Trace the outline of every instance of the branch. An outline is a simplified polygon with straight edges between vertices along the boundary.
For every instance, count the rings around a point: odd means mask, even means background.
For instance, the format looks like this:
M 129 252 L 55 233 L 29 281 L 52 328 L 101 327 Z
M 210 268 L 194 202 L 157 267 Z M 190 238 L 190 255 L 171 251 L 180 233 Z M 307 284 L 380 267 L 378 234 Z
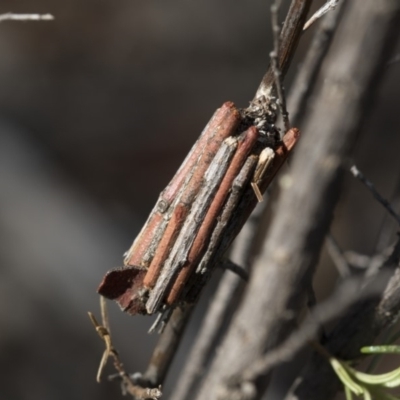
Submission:
M 242 378 L 237 380 L 253 380 L 258 376 L 268 372 L 281 363 L 289 361 L 295 357 L 298 352 L 312 340 L 317 339 L 317 335 L 321 326 L 342 315 L 351 306 L 358 302 L 382 295 L 383 290 L 388 286 L 388 280 L 392 274 L 385 270 L 370 280 L 366 280 L 365 276 L 349 278 L 342 282 L 332 295 L 326 300 L 312 309 L 310 314 L 302 324 L 300 328 L 294 331 L 281 345 L 262 357 L 247 369 L 243 371 Z
M 374 89 L 378 81 L 382 77 L 384 68 L 392 47 L 399 35 L 396 28 L 400 21 L 400 2 L 388 0 L 367 0 L 361 4 L 357 2 L 351 2 L 332 46 L 331 52 L 326 61 L 327 65 L 325 69 L 329 72 L 329 67 L 338 69 L 335 74 L 332 70 L 332 77 L 325 76 L 325 88 L 334 82 L 336 88 L 332 93 L 331 100 L 316 95 L 315 104 L 316 110 L 330 108 L 329 112 L 341 122 L 336 125 L 336 132 L 345 129 L 361 128 L 364 116 L 368 114 L 368 106 L 373 97 Z M 376 320 L 372 319 L 373 311 L 368 307 L 364 307 L 341 322 L 331 335 L 329 349 L 334 355 L 340 350 L 340 358 L 352 358 L 356 355 L 363 340 L 370 344 L 375 337 Z M 331 370 L 319 356 L 315 355 L 307 367 L 299 380 L 300 384 L 292 389 L 287 399 L 329 399 L 334 396 L 339 387 L 337 380 Z M 338 115 L 334 112 L 339 101 L 346 106 L 348 112 Z M 327 119 L 327 109 L 317 121 L 322 127 L 330 124 Z M 366 32 L 370 32 L 369 40 L 365 40 Z M 359 338 L 361 332 L 364 338 Z M 370 28 L 375 27 L 371 33 Z M 364 54 L 369 54 L 367 59 Z M 363 318 L 362 324 L 359 318 Z M 349 78 L 345 77 L 346 72 Z
M 360 359 L 360 348 L 371 344 L 381 332 L 396 321 L 400 308 L 400 271 L 399 267 L 400 251 L 400 243 L 399 239 L 392 253 L 385 263 L 385 270 L 390 272 L 392 276 L 378 301 L 374 300 L 359 303 L 354 306 L 339 323 L 330 334 L 328 340 L 323 344 L 330 353 L 339 358 L 346 360 Z M 313 400 L 334 398 L 341 385 L 329 364 L 318 353 L 314 353 L 302 372 L 300 377 L 287 396 L 286 400 L 302 399 Z
M 197 400 L 205 400 L 220 395 L 221 400 L 230 397 L 228 381 L 250 365 L 262 353 L 275 347 L 292 331 L 316 265 L 322 244 L 330 224 L 334 207 L 338 198 L 343 171 L 341 167 L 343 160 L 347 159 L 354 144 L 357 132 L 369 110 L 370 100 L 374 98 L 378 82 L 388 54 L 398 34 L 395 30 L 397 13 L 400 3 L 387 0 L 365 0 L 362 4 L 358 2 L 350 3 L 351 8 L 338 32 L 321 74 L 322 84 L 316 94 L 314 107 L 304 127 L 306 134 L 300 143 L 292 163 L 292 173 L 285 178 L 284 188 L 261 255 L 256 262 L 245 296 L 204 382 Z M 255 381 L 258 399 L 264 389 L 261 381 Z M 365 39 L 367 26 L 370 32 L 370 26 L 376 27 L 371 38 Z M 364 58 L 369 53 L 368 62 Z M 246 345 L 246 352 L 241 351 Z
M 190 317 L 193 306 L 186 304 L 175 308 L 165 328 L 160 337 L 154 350 L 147 369 L 143 376 L 144 381 L 148 383 L 150 387 L 158 387 L 163 384 L 180 342 L 188 321 Z
M 317 28 L 307 53 L 291 87 L 290 95 L 288 99 L 288 108 L 290 111 L 291 119 L 294 126 L 301 126 L 302 122 L 301 120 L 304 116 L 304 112 L 310 95 L 315 85 L 320 68 L 328 50 L 340 19 L 344 5 L 347 3 L 343 0 L 338 5 L 335 11 L 328 14 Z
M 334 237 L 330 233 L 327 235 L 326 242 L 327 250 L 335 266 L 338 271 L 341 278 L 346 278 L 350 276 L 351 272 L 350 267 L 346 259 L 343 254 L 343 253 Z
M 105 348 L 99 367 L 97 375 L 97 381 L 100 382 L 101 375 L 106 363 L 110 357 L 113 358 L 115 368 L 118 372 L 119 376 L 122 380 L 122 385 L 123 393 L 128 392 L 134 399 L 141 400 L 147 400 L 145 399 L 158 400 L 162 394 L 160 388 L 144 388 L 135 384 L 125 370 L 123 364 L 120 359 L 117 351 L 112 344 L 110 332 L 108 328 L 109 324 L 104 298 L 100 297 L 102 320 L 102 325 L 99 324 L 93 314 L 89 312 L 89 317 L 101 339 L 105 342 Z
M 271 64 L 274 74 L 275 82 L 275 90 L 276 90 L 279 102 L 278 104 L 280 109 L 281 115 L 284 123 L 285 131 L 287 131 L 290 129 L 290 125 L 288 113 L 286 107 L 286 101 L 284 91 L 283 83 L 281 77 L 281 72 L 279 68 L 278 62 L 278 58 L 280 46 L 280 33 L 279 22 L 278 18 L 281 1 L 279 0 L 275 0 L 271 6 L 271 22 L 273 34 L 273 44 L 274 42 L 273 50 L 270 54 Z
M 293 0 L 287 14 L 281 34 L 280 40 L 279 63 L 279 69 L 281 73 L 281 80 L 283 80 L 285 76 L 298 44 L 309 9 L 312 3 L 312 0 Z M 270 65 L 260 84 L 255 96 L 255 100 L 262 97 L 269 98 L 274 96 L 274 86 L 275 78 L 272 66 Z
M 212 302 L 207 310 L 199 332 L 193 345 L 175 389 L 171 397 L 175 400 L 182 400 L 192 398 L 199 380 L 206 368 L 206 364 L 222 330 L 228 314 L 231 309 L 232 302 L 243 287 L 243 281 L 239 276 L 232 273 L 225 273 L 220 282 Z M 256 236 L 258 236 L 258 224 L 266 204 L 264 201 L 263 206 L 259 206 L 252 214 L 235 241 L 233 247 L 231 254 L 232 259 L 238 264 L 242 265 L 244 272 L 248 270 Z

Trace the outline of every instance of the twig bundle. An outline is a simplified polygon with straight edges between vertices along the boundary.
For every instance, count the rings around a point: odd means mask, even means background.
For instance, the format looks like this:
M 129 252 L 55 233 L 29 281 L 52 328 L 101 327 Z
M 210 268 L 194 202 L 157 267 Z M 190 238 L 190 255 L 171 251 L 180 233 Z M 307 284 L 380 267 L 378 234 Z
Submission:
M 286 133 L 281 141 L 277 139 L 277 131 L 272 122 L 275 118 L 273 102 L 263 104 L 269 110 L 262 124 L 258 118 L 256 127 L 249 110 L 239 110 L 229 101 L 217 110 L 172 180 L 161 194 L 144 227 L 125 256 L 123 268 L 113 269 L 106 274 L 98 290 L 101 295 L 116 300 L 122 309 L 130 314 L 151 314 L 168 309 L 182 302 L 191 303 L 195 302 L 210 273 L 238 233 L 273 178 L 293 148 L 299 136 L 299 131 L 293 127 Z

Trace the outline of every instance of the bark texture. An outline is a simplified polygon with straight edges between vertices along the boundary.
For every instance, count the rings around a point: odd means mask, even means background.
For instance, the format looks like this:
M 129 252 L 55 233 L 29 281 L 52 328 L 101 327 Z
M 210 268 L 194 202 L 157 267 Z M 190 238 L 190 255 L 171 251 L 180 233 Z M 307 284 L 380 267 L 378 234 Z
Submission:
M 256 263 L 246 294 L 198 395 L 197 400 L 243 398 L 240 385 L 232 385 L 232 380 L 238 377 L 261 354 L 276 346 L 291 331 L 297 316 L 301 310 L 306 289 L 309 285 L 323 241 L 328 230 L 334 208 L 339 194 L 343 162 L 347 159 L 354 144 L 356 135 L 368 112 L 390 50 L 396 41 L 400 4 L 397 0 L 366 0 L 350 2 L 322 70 L 320 82 L 311 111 L 303 129 L 305 133 L 293 161 L 292 170 L 281 182 L 284 188 L 269 233 L 261 254 Z M 263 390 L 258 390 L 252 398 L 259 398 Z M 328 397 L 315 394 L 312 398 L 319 399 Z M 256 387 L 264 385 L 255 382 Z

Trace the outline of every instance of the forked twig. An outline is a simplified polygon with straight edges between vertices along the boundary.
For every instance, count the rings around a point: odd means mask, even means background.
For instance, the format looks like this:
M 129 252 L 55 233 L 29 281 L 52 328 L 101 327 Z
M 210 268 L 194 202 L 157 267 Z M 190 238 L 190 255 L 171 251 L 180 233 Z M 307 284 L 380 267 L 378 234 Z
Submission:
M 96 377 L 96 381 L 99 382 L 101 381 L 101 375 L 107 361 L 111 353 L 116 351 L 112 348 L 111 337 L 108 331 L 105 327 L 99 324 L 94 316 L 91 312 L 88 312 L 89 317 L 91 320 L 96 330 L 100 337 L 105 343 L 105 349 L 102 356 Z
M 157 400 L 162 396 L 161 387 L 157 388 L 144 388 L 134 384 L 130 377 L 125 370 L 123 364 L 120 359 L 117 351 L 113 346 L 109 329 L 107 329 L 108 323 L 108 318 L 106 308 L 106 304 L 104 299 L 101 295 L 100 301 L 102 320 L 102 325 L 100 325 L 94 315 L 90 312 L 87 313 L 101 339 L 105 342 L 105 349 L 101 359 L 98 371 L 96 378 L 97 382 L 100 382 L 102 373 L 109 357 L 112 357 L 114 362 L 114 366 L 122 380 L 125 391 L 132 395 L 135 399 L 142 400 L 148 399 Z

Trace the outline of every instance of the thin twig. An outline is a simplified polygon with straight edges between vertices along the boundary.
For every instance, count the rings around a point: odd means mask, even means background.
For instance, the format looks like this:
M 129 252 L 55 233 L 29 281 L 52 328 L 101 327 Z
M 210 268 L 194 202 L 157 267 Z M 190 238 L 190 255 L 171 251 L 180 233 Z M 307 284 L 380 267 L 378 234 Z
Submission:
M 156 319 L 148 331 L 149 335 L 150 334 L 157 332 L 158 334 L 162 334 L 172 314 L 173 310 L 172 308 L 168 308 L 164 306 L 159 312 L 157 317 Z
M 347 2 L 343 1 L 338 4 L 337 9 L 333 12 L 329 13 L 318 26 L 305 57 L 292 85 L 288 101 L 288 108 L 290 111 L 291 121 L 294 126 L 301 126 L 308 100 L 315 86 L 322 63 L 329 48 L 341 16 L 344 6 Z
M 329 298 L 312 309 L 310 314 L 298 329 L 291 334 L 283 343 L 258 360 L 245 370 L 240 378 L 236 378 L 237 382 L 243 380 L 253 380 L 258 376 L 267 372 L 280 363 L 289 361 L 309 342 L 315 338 L 321 325 L 324 324 L 341 315 L 351 306 L 357 302 L 361 302 L 381 294 L 386 289 L 387 296 L 382 298 L 380 314 L 388 314 L 393 312 L 399 306 L 398 302 L 399 298 L 398 293 L 399 292 L 398 279 L 393 273 L 393 270 L 398 267 L 400 252 L 400 239 L 391 251 L 391 253 L 380 267 L 381 272 L 372 277 L 365 274 L 361 276 L 348 278 L 343 281 Z M 387 306 L 382 310 L 383 304 Z M 398 300 L 393 302 L 392 298 Z M 394 290 L 389 289 L 394 286 Z
M 367 269 L 371 268 L 375 270 L 378 266 L 382 264 L 382 260 L 388 255 L 388 249 L 392 249 L 392 246 L 388 246 L 387 248 L 382 250 L 374 255 L 370 256 L 363 254 L 358 253 L 350 250 L 343 253 L 343 256 L 347 262 L 349 266 L 359 269 L 363 269 L 367 270 Z
M 286 107 L 286 102 L 284 90 L 283 83 L 281 79 L 281 72 L 278 63 L 278 58 L 280 46 L 280 38 L 279 15 L 279 11 L 281 3 L 281 0 L 275 0 L 271 7 L 271 21 L 273 36 L 273 51 L 270 52 L 270 56 L 272 68 L 274 73 L 275 83 L 275 87 L 278 97 L 279 102 L 278 103 L 280 110 L 285 129 L 287 132 L 290 128 L 289 116 Z
M 358 169 L 356 165 L 353 165 L 350 169 L 351 173 L 365 185 L 369 190 L 377 201 L 383 205 L 383 206 L 396 221 L 400 226 L 400 217 L 397 213 L 393 208 L 390 202 L 383 197 L 377 190 L 372 182 L 367 179 L 362 172 Z
M 102 324 L 107 330 L 110 334 L 110 327 L 108 314 L 108 310 L 106 300 L 103 296 L 100 296 L 100 308 L 101 312 Z
M 339 2 L 339 0 L 328 0 L 322 7 L 315 12 L 312 16 L 305 24 L 303 30 L 305 30 L 309 28 L 313 23 L 326 14 L 331 10 L 335 9 Z
M 300 328 L 293 332 L 281 345 L 270 352 L 251 365 L 248 369 L 244 371 L 240 380 L 254 380 L 258 375 L 263 375 L 277 365 L 290 360 L 310 341 L 316 338 L 318 332 L 322 324 L 324 324 L 341 315 L 354 303 L 380 294 L 387 283 L 388 277 L 391 275 L 386 270 L 380 274 L 380 276 L 374 277 L 373 283 L 362 291 L 361 290 L 365 283 L 365 276 L 349 278 L 342 282 L 332 295 L 326 300 L 314 307 L 310 314 L 303 323 Z
M 326 240 L 327 249 L 329 254 L 337 269 L 342 279 L 348 277 L 351 273 L 349 265 L 340 248 L 337 242 L 331 233 L 328 233 Z
M 158 341 L 154 350 L 147 369 L 142 377 L 151 387 L 157 387 L 163 384 L 178 347 L 188 321 L 190 317 L 193 306 L 191 305 L 185 304 L 175 308 L 172 313 L 167 324 Z
M 100 382 L 101 375 L 104 368 L 109 357 L 113 358 L 115 368 L 118 372 L 123 384 L 123 390 L 132 395 L 134 399 L 140 400 L 144 400 L 148 399 L 157 400 L 162 396 L 161 387 L 155 388 L 144 388 L 134 384 L 131 378 L 125 370 L 123 364 L 120 359 L 117 351 L 112 344 L 110 332 L 104 325 L 108 325 L 107 314 L 105 310 L 105 304 L 104 300 L 101 300 L 101 312 L 103 320 L 103 325 L 100 325 L 93 314 L 89 311 L 88 315 L 101 339 L 105 342 L 105 348 L 99 367 L 97 375 L 97 381 Z
M 400 54 L 397 54 L 395 55 L 388 61 L 387 66 L 388 67 L 399 62 L 400 60 Z
M 220 268 L 231 271 L 239 277 L 245 282 L 247 282 L 249 278 L 249 274 L 247 270 L 246 269 L 230 260 L 224 260 L 224 262 L 220 263 Z
M 230 273 L 225 273 L 220 282 L 217 290 L 212 302 L 208 308 L 203 322 L 195 342 L 187 359 L 176 388 L 171 397 L 175 400 L 184 400 L 192 398 L 194 392 L 197 384 L 205 369 L 206 364 L 211 352 L 215 345 L 223 327 L 230 309 L 233 299 L 238 292 L 242 288 L 243 282 L 236 274 Z M 258 236 L 258 227 L 262 214 L 266 207 L 267 201 L 257 207 L 250 217 L 234 243 L 230 257 L 246 271 L 250 263 L 249 260 L 252 255 L 256 236 Z
M 377 273 L 374 277 L 365 279 L 374 287 L 377 278 L 383 277 L 382 273 L 388 273 L 390 278 L 378 297 L 355 303 L 339 321 L 323 345 L 333 355 L 344 360 L 356 360 L 360 358 L 360 347 L 371 345 L 382 331 L 397 321 L 400 308 L 400 240 L 398 240 L 391 253 L 384 263 L 382 272 Z M 314 353 L 309 360 L 297 381 L 297 385 L 292 388 L 286 399 L 309 399 L 314 400 L 323 398 L 328 399 L 334 398 L 336 391 L 340 389 L 340 384 L 337 380 L 330 366 L 325 359 Z
M 290 7 L 288 11 L 280 37 L 279 60 L 279 69 L 281 73 L 281 80 L 283 80 L 293 57 L 298 44 L 309 9 L 312 3 L 312 0 L 292 0 Z M 259 86 L 254 99 L 262 98 L 263 97 L 267 99 L 274 96 L 274 83 L 275 81 L 274 72 L 271 65 L 270 65 Z
M 19 14 L 8 12 L 10 13 L 1 14 L 0 17 L 0 22 L 7 21 L 5 20 L 22 21 L 45 21 L 54 20 L 54 16 L 50 14 Z

